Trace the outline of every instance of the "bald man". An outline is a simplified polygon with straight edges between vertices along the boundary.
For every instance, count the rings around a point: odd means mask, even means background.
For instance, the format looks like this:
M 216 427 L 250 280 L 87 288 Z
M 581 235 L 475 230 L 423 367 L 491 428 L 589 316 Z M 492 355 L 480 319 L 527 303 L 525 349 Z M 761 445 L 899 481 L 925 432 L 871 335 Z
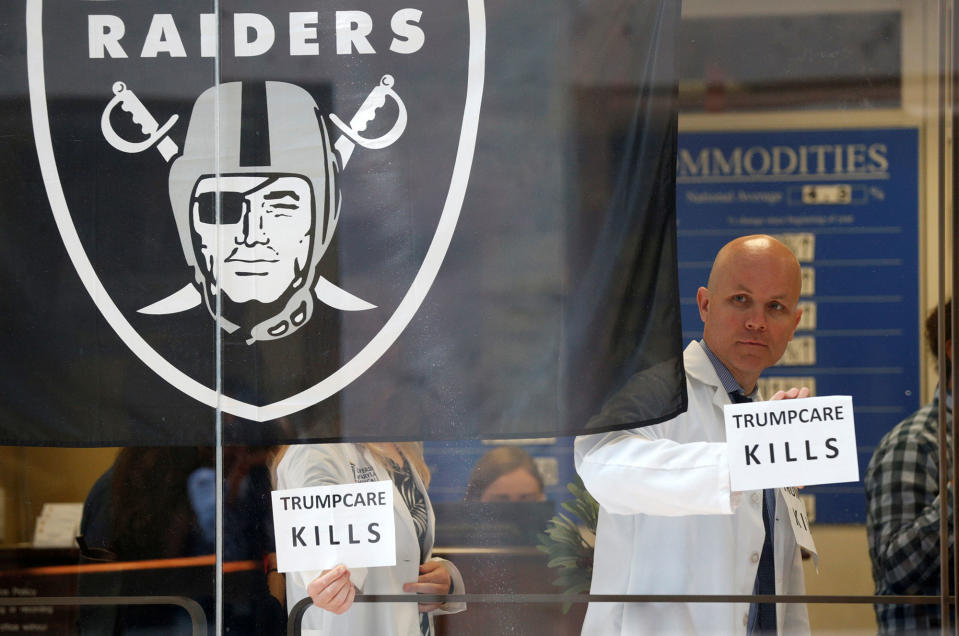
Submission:
M 779 361 L 793 335 L 801 314 L 798 304 L 801 280 L 799 263 L 787 247 L 770 236 L 756 235 L 734 239 L 716 255 L 706 287 L 698 289 L 697 302 L 704 329 L 703 340 L 689 344 L 684 353 L 689 410 L 672 420 L 646 427 L 580 437 L 575 442 L 576 469 L 600 505 L 591 594 L 680 594 L 703 595 L 800 594 L 804 592 L 800 553 L 780 494 L 775 491 L 731 491 L 722 406 L 730 403 L 759 399 L 757 381 L 763 370 Z M 742 603 L 590 603 L 583 634 L 738 634 L 809 633 L 809 624 L 804 604 L 754 604 Z M 644 402 L 629 397 L 647 389 L 640 374 L 606 404 L 591 426 L 601 426 L 630 421 L 630 406 Z M 808 390 L 792 389 L 772 399 L 806 397 Z

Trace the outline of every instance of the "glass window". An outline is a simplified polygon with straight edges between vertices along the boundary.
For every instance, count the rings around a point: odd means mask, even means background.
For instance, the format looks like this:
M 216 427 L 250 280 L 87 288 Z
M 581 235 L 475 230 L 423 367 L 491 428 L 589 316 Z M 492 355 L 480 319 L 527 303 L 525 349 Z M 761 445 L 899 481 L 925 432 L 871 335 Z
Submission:
M 757 633 L 768 619 L 802 633 L 933 632 L 956 622 L 937 565 L 953 557 L 938 541 L 954 468 L 940 468 L 940 403 L 952 398 L 937 361 L 951 341 L 953 163 L 954 3 L 688 1 L 682 11 L 669 0 L 592 3 L 502 2 L 303 6 L 296 3 L 76 3 L 24 0 L 0 8 L 0 67 L 10 79 L 0 89 L 0 279 L 10 300 L 0 324 L 0 632 L 283 634 L 291 627 L 330 633 L 504 634 L 577 634 L 617 615 L 624 633 Z M 717 404 L 765 400 L 794 386 L 813 397 L 851 396 L 855 438 L 816 432 L 728 451 Z M 735 486 L 737 456 L 747 467 L 801 464 L 812 478 L 800 490 Z M 730 240 L 769 234 L 755 250 L 719 252 Z M 844 479 L 817 476 L 841 461 Z

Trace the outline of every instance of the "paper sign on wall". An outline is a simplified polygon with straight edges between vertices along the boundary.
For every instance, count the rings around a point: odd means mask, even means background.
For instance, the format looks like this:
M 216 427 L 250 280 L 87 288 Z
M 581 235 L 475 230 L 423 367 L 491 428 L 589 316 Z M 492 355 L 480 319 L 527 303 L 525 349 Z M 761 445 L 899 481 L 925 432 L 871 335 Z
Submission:
M 852 402 L 851 396 L 830 396 L 802 399 L 769 401 L 726 405 L 724 411 L 732 490 L 745 490 L 859 481 L 859 475 Z
M 272 503 L 277 556 L 277 570 L 284 572 L 328 569 L 338 564 L 354 567 L 394 566 L 396 562 L 395 534 L 393 504 L 393 481 L 382 481 L 281 490 L 272 492 Z
M 45 503 L 43 507 L 41 513 L 36 522 L 33 540 L 33 547 L 73 547 L 75 543 L 75 537 L 79 534 L 79 530 L 83 507 L 83 503 Z

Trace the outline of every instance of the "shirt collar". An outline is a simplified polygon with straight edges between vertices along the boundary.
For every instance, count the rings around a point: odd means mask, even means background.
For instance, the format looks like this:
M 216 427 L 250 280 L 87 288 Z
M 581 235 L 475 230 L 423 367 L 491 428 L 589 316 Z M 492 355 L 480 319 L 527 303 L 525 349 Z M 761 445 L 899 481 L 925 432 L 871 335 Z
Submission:
M 758 384 L 751 393 L 747 394 L 725 365 L 709 348 L 704 339 L 700 339 L 700 344 L 714 368 L 721 382 L 724 389 L 727 393 L 739 392 L 751 399 L 755 398 L 758 392 Z

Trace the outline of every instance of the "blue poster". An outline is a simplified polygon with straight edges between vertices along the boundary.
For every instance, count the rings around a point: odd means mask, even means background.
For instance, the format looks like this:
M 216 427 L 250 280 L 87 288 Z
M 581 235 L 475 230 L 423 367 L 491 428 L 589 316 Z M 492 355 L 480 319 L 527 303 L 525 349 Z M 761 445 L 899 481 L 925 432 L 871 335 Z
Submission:
M 802 318 L 797 333 L 780 363 L 765 372 L 759 384 L 765 396 L 785 386 L 808 385 L 815 395 L 852 395 L 854 402 L 860 473 L 860 482 L 806 488 L 802 493 L 815 495 L 816 520 L 827 523 L 862 523 L 866 517 L 862 477 L 878 441 L 895 424 L 920 406 L 919 379 L 918 133 L 916 129 L 895 128 L 704 133 L 680 133 L 677 172 L 678 259 L 684 342 L 702 337 L 702 325 L 695 302 L 696 288 L 705 284 L 713 257 L 722 245 L 735 236 L 756 233 L 773 234 L 792 248 L 803 267 Z

